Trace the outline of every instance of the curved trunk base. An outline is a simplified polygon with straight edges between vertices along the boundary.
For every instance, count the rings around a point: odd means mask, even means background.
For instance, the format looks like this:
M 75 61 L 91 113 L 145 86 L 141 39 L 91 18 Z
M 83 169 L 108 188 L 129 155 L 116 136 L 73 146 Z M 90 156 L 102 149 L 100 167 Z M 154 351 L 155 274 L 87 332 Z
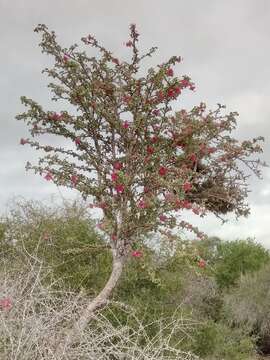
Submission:
M 124 264 L 124 258 L 113 258 L 113 265 L 111 274 L 107 282 L 104 287 L 101 291 L 88 305 L 78 319 L 72 326 L 68 331 L 64 339 L 58 345 L 55 354 L 56 359 L 62 359 L 65 352 L 67 346 L 71 345 L 82 332 L 86 327 L 89 321 L 95 312 L 97 310 L 105 306 L 109 299 L 121 276 L 123 270 Z

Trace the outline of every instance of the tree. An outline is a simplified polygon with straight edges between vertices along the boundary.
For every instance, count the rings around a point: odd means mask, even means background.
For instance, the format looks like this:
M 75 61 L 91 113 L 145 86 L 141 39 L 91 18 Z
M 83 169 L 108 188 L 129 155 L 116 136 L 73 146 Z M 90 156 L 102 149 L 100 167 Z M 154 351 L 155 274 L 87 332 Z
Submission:
M 263 246 L 255 242 L 250 239 L 245 240 L 237 240 L 229 242 L 220 242 L 217 249 L 218 258 L 214 266 L 215 270 L 215 278 L 220 288 L 228 288 L 235 285 L 241 275 L 257 271 L 268 262 L 270 258 L 269 253 Z
M 106 304 L 121 275 L 123 268 L 130 256 L 141 257 L 140 245 L 145 236 L 158 231 L 172 239 L 171 228 L 192 230 L 201 240 L 205 235 L 180 217 L 179 213 L 185 209 L 203 217 L 209 211 L 222 219 L 223 214 L 234 212 L 237 216 L 248 216 L 249 208 L 245 201 L 248 186 L 246 181 L 248 177 L 239 166 L 241 162 L 260 178 L 260 166 L 265 165 L 258 159 L 252 159 L 251 154 L 263 152 L 259 142 L 265 139 L 260 137 L 240 142 L 228 135 L 236 126 L 237 112 L 223 114 L 225 106 L 218 104 L 217 109 L 207 111 L 204 102 L 190 110 L 180 109 L 175 111 L 172 105 L 177 106 L 182 93 L 187 90 L 195 91 L 195 85 L 188 76 L 178 77 L 174 75 L 173 66 L 180 62 L 182 58 L 174 56 L 164 63 L 149 69 L 145 76 L 141 75 L 141 65 L 144 59 L 152 56 L 156 47 L 141 55 L 137 45 L 139 36 L 134 23 L 130 27 L 130 38 L 125 45 L 131 52 L 131 62 L 122 61 L 106 50 L 91 34 L 81 39 L 84 44 L 97 50 L 98 54 L 90 58 L 85 51 L 77 51 L 78 44 L 63 49 L 57 42 L 55 33 L 49 31 L 45 25 L 38 25 L 34 32 L 40 33 L 42 53 L 54 56 L 55 63 L 53 67 L 43 71 L 55 81 L 48 85 L 53 94 L 52 101 L 63 100 L 75 107 L 75 114 L 65 110 L 59 112 L 47 111 L 31 99 L 22 96 L 21 101 L 29 109 L 15 118 L 25 121 L 30 128 L 31 138 L 21 140 L 22 145 L 28 144 L 36 149 L 48 153 L 35 165 L 27 163 L 26 169 L 31 169 L 58 185 L 70 187 L 80 192 L 84 200 L 91 201 L 91 206 L 103 209 L 103 220 L 100 225 L 113 255 L 112 273 L 100 294 L 89 303 L 76 325 L 80 329 L 84 328 L 92 313 Z M 33 138 L 44 134 L 55 135 L 68 140 L 64 147 L 42 144 Z

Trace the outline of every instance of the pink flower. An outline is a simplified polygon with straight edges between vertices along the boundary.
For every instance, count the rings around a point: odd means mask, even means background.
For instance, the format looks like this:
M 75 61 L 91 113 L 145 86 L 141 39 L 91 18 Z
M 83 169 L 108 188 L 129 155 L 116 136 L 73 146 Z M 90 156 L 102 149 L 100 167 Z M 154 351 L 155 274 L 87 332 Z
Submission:
M 129 122 L 128 121 L 124 121 L 122 125 L 122 127 L 126 129 L 129 128 Z
M 137 205 L 140 209 L 144 209 L 148 207 L 146 201 L 144 200 L 140 200 L 137 204 Z
M 66 52 L 63 57 L 63 61 L 66 62 L 70 59 L 70 57 Z
M 107 203 L 103 201 L 104 202 L 99 202 L 96 206 L 102 209 L 106 209 L 108 207 Z
M 166 215 L 162 214 L 159 216 L 160 221 L 165 222 L 167 219 Z
M 185 182 L 182 187 L 185 192 L 187 192 L 191 190 L 192 188 L 192 184 L 189 182 Z
M 150 190 L 148 186 L 144 186 L 144 193 L 148 193 Z
M 76 187 L 76 185 L 78 182 L 78 176 L 76 175 L 72 175 L 71 177 L 71 181 L 74 187 L 75 185 Z
M 167 68 L 166 75 L 172 77 L 174 73 L 173 70 L 174 69 L 169 68 L 168 70 Z
M 44 180 L 45 178 L 48 182 L 49 181 L 53 179 L 52 173 L 51 172 L 47 172 L 45 176 L 44 175 Z
M 185 88 L 191 85 L 190 81 L 187 79 L 183 79 L 183 81 L 182 79 L 180 83 L 183 88 Z
M 123 166 L 121 162 L 115 162 L 113 166 L 114 169 L 117 170 L 121 170 Z
M 20 140 L 20 144 L 23 145 L 25 145 L 28 141 L 25 139 L 21 138 Z
M 193 163 L 197 161 L 197 157 L 195 153 L 192 153 L 189 157 L 189 161 L 190 159 Z
M 141 251 L 137 250 L 136 250 L 134 251 L 133 251 L 131 255 L 134 257 L 139 258 L 143 256 L 143 253 Z
M 2 310 L 10 310 L 12 307 L 12 303 L 11 299 L 7 297 L 7 298 L 0 299 L 0 308 L 2 308 Z
M 173 88 L 169 88 L 171 89 L 168 89 L 167 94 L 168 97 L 174 97 L 175 93 Z
M 120 194 L 123 193 L 125 188 L 124 189 L 124 185 L 120 184 L 116 185 L 115 188 L 116 192 Z
M 152 111 L 153 115 L 157 116 L 160 115 L 160 110 L 156 109 L 155 109 Z
M 128 47 L 131 47 L 133 43 L 132 42 L 130 39 L 128 42 L 127 41 L 125 45 Z
M 160 177 L 161 176 L 165 176 L 167 173 L 168 169 L 162 166 L 161 168 L 160 166 L 159 172 Z
M 192 208 L 192 204 L 187 200 L 184 200 L 182 203 L 182 207 L 186 209 L 191 209 Z
M 98 223 L 97 225 L 97 229 L 98 228 L 102 230 L 104 229 L 104 223 Z
M 81 140 L 78 136 L 76 139 L 75 137 L 75 143 L 76 145 L 80 145 L 81 144 Z
M 147 153 L 151 155 L 152 154 L 154 153 L 154 148 L 151 146 L 147 146 Z
M 200 259 L 198 262 L 198 266 L 201 268 L 205 268 L 206 264 L 206 261 L 204 259 Z
M 130 95 L 124 95 L 123 98 L 123 102 L 126 104 L 128 104 L 131 100 L 132 99 Z
M 214 147 L 210 147 L 206 150 L 208 150 L 208 154 L 210 154 L 216 152 L 217 149 Z
M 152 143 L 156 143 L 158 141 L 158 137 L 155 135 L 150 139 Z
M 164 95 L 163 91 L 159 90 L 161 91 L 158 91 L 156 95 L 158 100 L 158 101 L 162 102 L 164 99 Z
M 193 208 L 192 210 L 194 214 L 199 215 L 200 213 L 200 209 L 198 208 Z
M 117 181 L 118 177 L 118 174 L 115 172 L 114 171 L 111 175 L 111 180 L 113 181 Z
M 62 114 L 59 114 L 55 112 L 49 116 L 50 120 L 52 120 L 57 121 L 62 119 Z
M 170 202 L 174 200 L 174 194 L 172 193 L 166 193 L 165 196 L 165 200 L 168 202 Z
M 174 89 L 175 96 L 176 96 L 180 95 L 181 91 L 181 88 L 178 86 L 177 85 Z
M 117 65 L 119 65 L 119 60 L 116 58 L 112 58 L 112 62 Z
M 112 234 L 111 237 L 112 240 L 115 241 L 117 240 L 117 238 L 116 234 Z

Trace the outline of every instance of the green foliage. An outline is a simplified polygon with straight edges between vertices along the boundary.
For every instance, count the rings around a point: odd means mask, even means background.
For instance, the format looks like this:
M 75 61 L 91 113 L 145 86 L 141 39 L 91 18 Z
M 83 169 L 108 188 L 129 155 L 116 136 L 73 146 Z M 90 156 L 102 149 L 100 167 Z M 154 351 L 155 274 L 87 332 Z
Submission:
M 258 338 L 258 346 L 263 352 L 270 353 L 270 273 L 270 265 L 268 264 L 257 272 L 252 274 L 247 274 L 240 279 L 236 288 L 225 296 L 225 309 L 227 316 L 228 324 L 236 326 L 240 328 L 244 326 L 248 327 L 250 333 L 254 333 Z
M 209 321 L 199 328 L 199 330 L 195 335 L 194 348 L 194 352 L 204 359 L 211 360 L 215 359 L 232 360 L 247 360 L 254 352 L 254 342 L 252 338 L 239 329 L 233 329 L 222 323 L 216 323 Z
M 216 281 L 220 288 L 228 288 L 235 285 L 240 276 L 250 272 L 253 272 L 258 270 L 265 264 L 270 260 L 269 252 L 260 245 L 249 239 L 246 240 L 239 240 L 228 242 L 221 242 L 217 247 L 217 253 L 218 258 L 214 269 Z
M 6 221 L 5 228 L 6 226 L 5 236 L 1 238 L 1 248 L 5 255 L 6 260 L 14 267 L 19 267 L 33 257 L 43 262 L 44 266 L 52 269 L 52 277 L 63 279 L 66 287 L 75 290 L 86 289 L 93 295 L 101 289 L 106 279 L 109 275 L 111 266 L 111 254 L 106 248 L 106 244 L 98 235 L 94 230 L 94 225 L 78 203 L 69 204 L 63 209 L 57 209 L 47 208 L 38 203 L 28 202 L 24 202 L 13 209 L 11 215 Z
M 211 238 L 206 242 L 193 243 L 177 247 L 172 255 L 167 252 L 163 243 L 159 254 L 146 246 L 141 248 L 143 256 L 139 258 L 130 257 L 118 287 L 113 294 L 113 301 L 124 303 L 136 311 L 131 318 L 128 311 L 122 311 L 116 305 L 113 313 L 110 309 L 105 309 L 104 313 L 114 326 L 127 325 L 136 330 L 138 325 L 137 319 L 145 326 L 144 333 L 147 338 L 154 340 L 162 325 L 165 335 L 171 331 L 170 319 L 193 318 L 193 325 L 187 328 L 189 336 L 184 336 L 184 340 L 178 345 L 179 339 L 183 337 L 183 330 L 175 330 L 170 337 L 171 344 L 187 351 L 193 351 L 203 359 L 216 360 L 247 360 L 254 349 L 254 340 L 248 332 L 256 331 L 264 342 L 266 338 L 268 303 L 269 266 L 261 270 L 252 277 L 248 275 L 242 277 L 241 285 L 235 288 L 231 286 L 241 273 L 254 271 L 269 258 L 268 252 L 259 245 L 249 240 L 236 241 L 224 244 L 219 238 Z M 88 295 L 93 296 L 102 288 L 111 271 L 111 254 L 105 249 L 106 241 L 99 236 L 84 209 L 77 203 L 69 204 L 63 209 L 47 208 L 36 203 L 24 202 L 12 211 L 9 217 L 0 223 L 0 251 L 2 255 L 1 265 L 13 267 L 15 272 L 33 257 L 42 261 L 45 267 L 52 269 L 51 278 L 47 277 L 48 284 L 53 279 L 62 279 L 61 286 L 77 291 L 84 289 Z M 223 278 L 230 280 L 231 294 L 226 296 L 226 288 L 216 281 L 221 278 L 222 270 L 226 274 L 232 273 L 231 277 L 227 275 Z M 197 255 L 204 258 L 207 262 L 206 268 L 200 269 L 197 265 Z M 244 315 L 239 315 L 240 309 L 244 309 Z M 224 295 L 227 302 L 223 308 Z

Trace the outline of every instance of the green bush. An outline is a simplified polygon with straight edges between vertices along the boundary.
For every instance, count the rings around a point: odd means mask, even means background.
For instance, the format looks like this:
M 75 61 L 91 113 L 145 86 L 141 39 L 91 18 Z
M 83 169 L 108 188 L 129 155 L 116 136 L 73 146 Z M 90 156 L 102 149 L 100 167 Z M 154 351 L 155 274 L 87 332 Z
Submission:
M 234 329 L 222 323 L 216 323 L 212 321 L 208 321 L 202 326 L 198 330 L 195 334 L 194 339 L 193 349 L 196 354 L 207 360 L 246 360 L 250 358 L 255 352 L 254 340 L 246 333 L 242 330 L 238 329 Z
M 257 344 L 261 351 L 270 354 L 270 265 L 268 264 L 255 273 L 245 275 L 239 280 L 238 285 L 231 293 L 226 295 L 224 300 L 225 306 L 225 311 L 227 315 L 227 320 L 229 324 L 240 328 L 244 326 L 248 328 L 250 332 L 257 336 L 258 338 Z
M 251 240 L 250 238 L 246 240 L 239 240 L 228 242 L 221 242 L 217 247 L 218 258 L 216 263 L 214 267 L 215 277 L 218 284 L 220 288 L 228 288 L 235 285 L 240 276 L 249 273 L 259 270 L 262 266 L 268 262 L 270 258 L 269 253 L 263 246 Z

